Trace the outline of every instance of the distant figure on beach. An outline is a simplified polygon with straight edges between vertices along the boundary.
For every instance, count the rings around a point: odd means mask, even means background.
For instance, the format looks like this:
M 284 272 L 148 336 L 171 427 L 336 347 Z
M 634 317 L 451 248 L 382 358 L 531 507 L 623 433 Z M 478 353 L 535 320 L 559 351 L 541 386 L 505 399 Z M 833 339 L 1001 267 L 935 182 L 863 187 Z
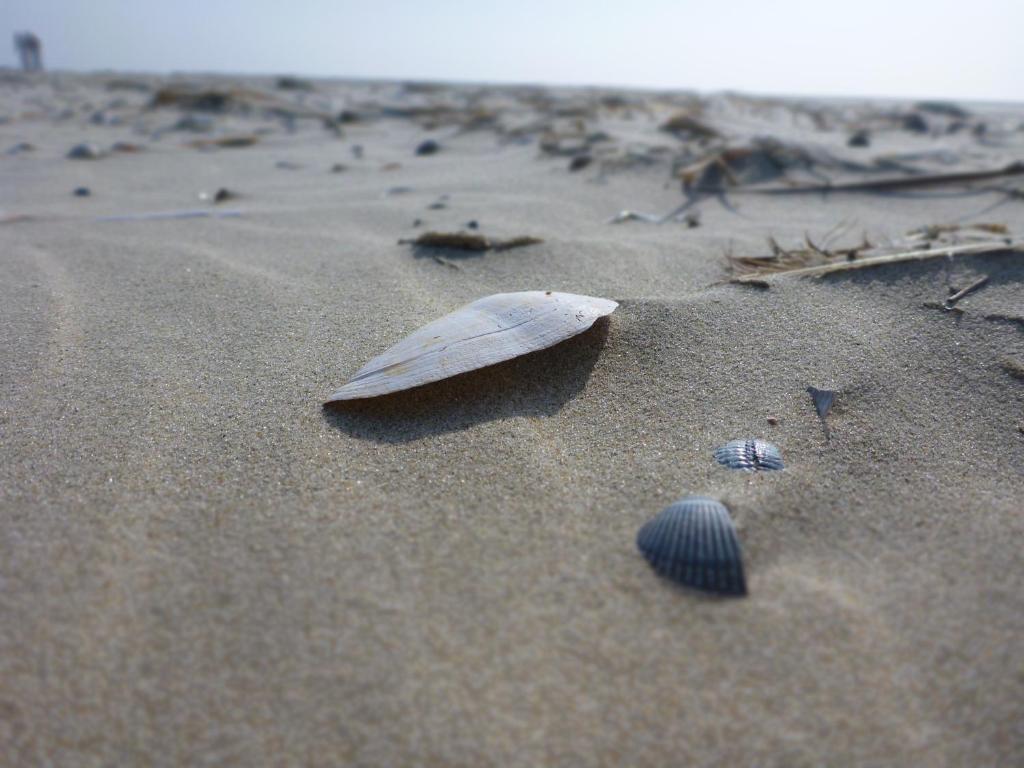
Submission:
M 42 71 L 41 42 L 37 36 L 31 32 L 15 33 L 15 46 L 17 49 L 23 71 Z

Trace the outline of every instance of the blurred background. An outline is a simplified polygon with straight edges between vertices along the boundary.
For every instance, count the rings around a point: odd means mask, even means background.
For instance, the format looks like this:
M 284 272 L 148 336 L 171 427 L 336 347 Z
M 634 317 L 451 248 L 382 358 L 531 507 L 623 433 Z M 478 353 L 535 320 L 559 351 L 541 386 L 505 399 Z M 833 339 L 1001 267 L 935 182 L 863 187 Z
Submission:
M 732 89 L 765 94 L 1024 100 L 1024 50 L 1018 38 L 1024 26 L 1024 3 L 1019 0 L 979 0 L 970 3 L 939 0 L 862 0 L 853 4 L 810 0 L 705 2 L 673 0 L 562 0 L 468 3 L 457 0 L 381 0 L 357 2 L 330 0 L 179 0 L 164 2 L 129 0 L 4 0 L 0 15 L 0 33 L 7 39 L 0 65 L 18 66 L 13 36 L 29 30 L 42 40 L 44 63 L 48 69 L 165 72 L 289 73 L 327 77 L 628 86 L 709 90 Z

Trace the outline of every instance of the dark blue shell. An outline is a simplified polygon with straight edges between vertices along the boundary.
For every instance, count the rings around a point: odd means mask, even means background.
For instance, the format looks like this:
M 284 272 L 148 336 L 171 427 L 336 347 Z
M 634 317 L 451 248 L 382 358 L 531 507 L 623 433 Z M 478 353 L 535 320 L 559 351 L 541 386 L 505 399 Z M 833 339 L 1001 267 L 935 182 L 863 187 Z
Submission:
M 830 411 L 834 401 L 836 392 L 828 390 L 820 390 L 812 386 L 808 386 L 806 391 L 810 394 L 814 403 L 818 416 L 823 419 L 827 417 Z
M 725 595 L 743 595 L 747 593 L 740 547 L 732 520 L 726 507 L 716 500 L 707 497 L 689 496 L 669 506 L 640 529 L 637 536 L 637 546 L 657 573 L 684 586 Z
M 715 450 L 714 455 L 719 463 L 732 469 L 751 471 L 759 471 L 782 470 L 784 466 L 780 451 L 777 446 L 761 439 L 738 439 L 729 442 Z

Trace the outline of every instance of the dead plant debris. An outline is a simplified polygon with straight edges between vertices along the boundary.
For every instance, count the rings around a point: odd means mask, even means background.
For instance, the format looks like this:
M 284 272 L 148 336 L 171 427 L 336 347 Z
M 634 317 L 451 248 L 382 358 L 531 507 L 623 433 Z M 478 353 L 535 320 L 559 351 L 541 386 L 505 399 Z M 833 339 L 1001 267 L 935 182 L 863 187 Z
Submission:
M 252 146 L 259 141 L 259 137 L 254 135 L 234 135 L 211 139 L 198 139 L 191 141 L 188 145 L 194 148 L 200 149 L 221 148 L 242 148 Z
M 538 244 L 544 241 L 540 238 L 529 236 L 519 236 L 505 239 L 489 238 L 482 235 L 463 232 L 447 233 L 430 231 L 422 234 L 416 238 L 399 240 L 399 244 L 408 244 L 416 248 L 435 249 L 443 249 L 481 253 L 489 250 L 502 251 Z

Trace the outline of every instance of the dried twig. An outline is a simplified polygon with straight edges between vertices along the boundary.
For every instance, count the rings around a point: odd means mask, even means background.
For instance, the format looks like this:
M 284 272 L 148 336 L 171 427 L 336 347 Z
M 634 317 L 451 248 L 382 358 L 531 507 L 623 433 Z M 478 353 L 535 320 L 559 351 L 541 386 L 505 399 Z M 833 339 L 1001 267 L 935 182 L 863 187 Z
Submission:
M 955 304 L 970 293 L 985 285 L 989 280 L 989 275 L 984 275 L 963 289 L 950 296 L 945 300 L 944 305 L 946 309 L 952 309 Z
M 956 184 L 966 184 L 1011 176 L 1024 175 L 1024 162 L 1014 162 L 1000 169 L 981 171 L 941 174 L 930 174 L 907 177 L 887 178 L 844 183 L 784 186 L 738 186 L 728 191 L 762 194 L 792 194 L 842 192 L 879 192 L 895 190 L 923 188 Z
M 800 276 L 819 276 L 836 272 L 867 268 L 894 263 L 928 260 L 943 257 L 951 257 L 961 255 L 1002 252 L 1019 254 L 1023 253 L 1021 245 L 1000 240 L 988 242 L 957 245 L 863 258 L 850 261 L 840 261 L 808 267 L 779 271 L 754 272 L 734 277 L 729 281 L 734 283 L 763 282 L 768 278 Z

